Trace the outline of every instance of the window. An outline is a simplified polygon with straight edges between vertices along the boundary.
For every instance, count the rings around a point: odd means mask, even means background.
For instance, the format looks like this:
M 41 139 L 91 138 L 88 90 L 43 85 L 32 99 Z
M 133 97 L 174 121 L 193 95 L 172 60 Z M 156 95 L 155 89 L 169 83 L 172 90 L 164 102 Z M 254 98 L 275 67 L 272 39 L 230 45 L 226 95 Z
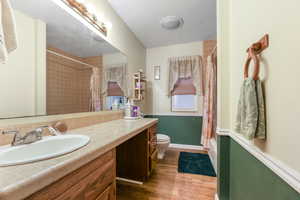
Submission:
M 113 103 L 117 101 L 119 104 L 123 104 L 124 102 L 124 94 L 122 90 L 119 86 L 117 82 L 115 82 L 109 81 L 108 84 L 107 93 L 106 104 L 106 108 L 110 110 L 112 109 L 112 107 Z
M 172 96 L 172 111 L 197 111 L 197 96 L 195 95 L 176 95 Z
M 178 80 L 174 87 L 174 89 L 172 92 L 172 99 L 171 97 L 172 105 L 172 111 L 186 111 L 193 112 L 197 111 L 198 104 L 197 100 L 196 89 L 191 78 L 182 79 L 184 78 Z
M 117 101 L 120 105 L 124 104 L 125 98 L 126 97 L 120 96 L 107 96 L 106 101 L 106 107 L 108 110 L 112 110 L 112 106 L 115 101 Z

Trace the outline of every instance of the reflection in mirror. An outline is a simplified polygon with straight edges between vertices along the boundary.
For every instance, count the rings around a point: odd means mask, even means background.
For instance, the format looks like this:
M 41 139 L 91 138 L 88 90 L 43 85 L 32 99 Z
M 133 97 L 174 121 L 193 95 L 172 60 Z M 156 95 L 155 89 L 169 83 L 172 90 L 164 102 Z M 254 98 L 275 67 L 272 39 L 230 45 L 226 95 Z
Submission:
M 27 0 L 11 0 L 17 32 L 18 46 L 16 50 L 9 54 L 6 62 L 0 64 L 0 73 L 2 78 L 0 80 L 1 101 L 0 108 L 0 118 L 8 118 L 29 116 L 63 114 L 71 113 L 95 111 L 106 109 L 111 109 L 114 102 L 117 97 L 123 97 L 127 95 L 127 57 L 107 42 L 98 34 L 88 28 L 84 24 L 60 7 L 53 1 L 49 0 L 45 1 Z
M 115 53 L 113 54 L 107 54 L 103 55 L 104 74 L 103 81 L 103 87 L 102 91 L 106 91 L 103 96 L 103 102 L 105 109 L 109 110 L 110 109 L 115 110 L 122 109 L 122 107 L 124 107 L 126 101 L 127 101 L 125 97 L 128 97 L 128 91 L 127 82 L 128 84 L 127 75 L 127 59 L 120 53 Z

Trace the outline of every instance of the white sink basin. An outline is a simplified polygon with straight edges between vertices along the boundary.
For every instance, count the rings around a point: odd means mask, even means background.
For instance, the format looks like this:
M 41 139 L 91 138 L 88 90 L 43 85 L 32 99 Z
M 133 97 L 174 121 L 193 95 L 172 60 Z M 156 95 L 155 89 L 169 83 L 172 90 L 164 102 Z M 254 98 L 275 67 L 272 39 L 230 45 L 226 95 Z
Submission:
M 19 146 L 11 147 L 12 146 L 1 148 L 0 151 L 0 166 L 9 166 L 28 163 L 47 159 L 57 157 L 61 155 L 69 153 L 78 149 L 88 144 L 90 139 L 88 136 L 80 135 L 62 135 L 58 136 L 51 136 L 45 137 L 41 140 L 33 143 Z

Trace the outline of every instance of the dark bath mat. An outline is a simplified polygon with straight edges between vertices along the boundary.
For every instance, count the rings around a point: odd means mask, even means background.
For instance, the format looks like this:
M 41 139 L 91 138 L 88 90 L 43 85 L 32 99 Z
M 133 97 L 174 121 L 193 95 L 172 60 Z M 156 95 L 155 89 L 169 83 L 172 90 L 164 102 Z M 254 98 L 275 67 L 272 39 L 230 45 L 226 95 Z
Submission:
M 180 154 L 178 164 L 178 172 L 185 173 L 197 174 L 209 176 L 216 177 L 216 174 L 213 167 L 209 157 L 207 154 L 194 153 L 186 152 L 180 152 Z

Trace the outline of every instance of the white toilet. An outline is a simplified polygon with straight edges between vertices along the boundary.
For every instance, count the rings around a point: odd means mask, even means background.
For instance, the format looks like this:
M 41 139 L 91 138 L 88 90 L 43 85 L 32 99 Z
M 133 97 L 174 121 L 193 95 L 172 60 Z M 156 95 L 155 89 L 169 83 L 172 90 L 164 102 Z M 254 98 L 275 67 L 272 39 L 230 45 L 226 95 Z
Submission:
M 170 137 L 166 135 L 162 134 L 157 134 L 157 143 L 158 155 L 158 159 L 163 159 L 166 151 L 168 148 L 170 144 Z

